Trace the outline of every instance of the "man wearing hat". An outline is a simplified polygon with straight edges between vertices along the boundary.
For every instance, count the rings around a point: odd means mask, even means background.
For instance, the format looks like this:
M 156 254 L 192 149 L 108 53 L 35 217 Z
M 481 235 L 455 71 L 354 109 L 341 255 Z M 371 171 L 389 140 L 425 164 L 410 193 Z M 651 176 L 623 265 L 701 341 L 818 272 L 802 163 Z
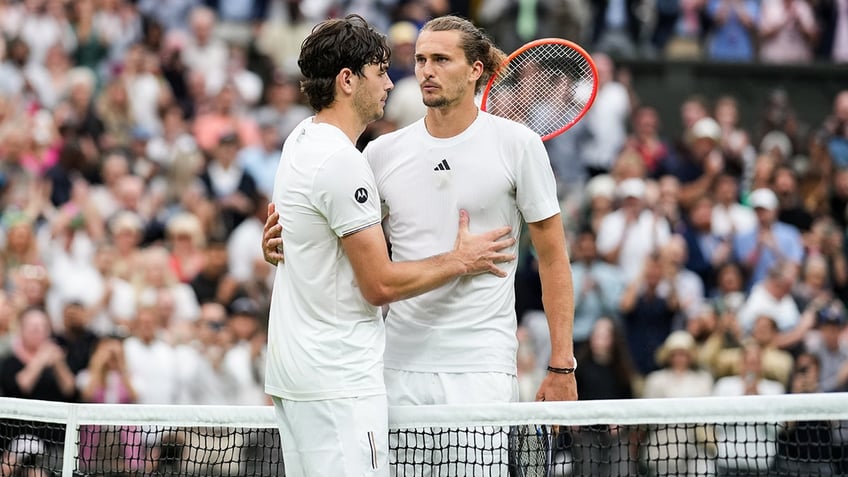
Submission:
M 698 198 L 708 194 L 713 188 L 716 180 L 724 170 L 724 157 L 718 146 L 721 136 L 721 128 L 715 120 L 709 117 L 705 117 L 696 121 L 688 132 L 684 143 L 680 147 L 679 154 L 671 155 L 665 160 L 660 163 L 655 176 L 671 175 L 678 178 L 681 184 L 680 198 L 681 206 L 686 209 L 690 208 Z
M 761 281 L 775 264 L 779 262 L 789 262 L 799 267 L 804 255 L 804 249 L 800 232 L 794 226 L 777 221 L 778 207 L 778 199 L 774 192 L 766 187 L 752 191 L 747 200 L 757 215 L 757 226 L 751 231 L 739 234 L 734 239 L 734 249 L 735 259 L 748 271 L 750 279 L 747 285 L 748 291 L 755 284 Z
M 669 225 L 665 218 L 655 216 L 653 212 L 645 207 L 646 184 L 642 178 L 630 178 L 619 182 L 617 189 L 617 195 L 620 201 L 619 208 L 605 216 L 600 225 L 597 237 L 597 251 L 607 262 L 621 266 L 626 282 L 630 282 L 640 274 L 646 257 L 668 242 L 671 234 Z

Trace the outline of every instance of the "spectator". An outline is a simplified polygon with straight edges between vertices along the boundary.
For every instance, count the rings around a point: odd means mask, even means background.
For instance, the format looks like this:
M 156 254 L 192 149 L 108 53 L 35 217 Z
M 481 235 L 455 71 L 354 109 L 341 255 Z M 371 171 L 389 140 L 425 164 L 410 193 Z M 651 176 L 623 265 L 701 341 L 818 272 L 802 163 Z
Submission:
M 669 160 L 668 156 L 673 153 L 668 142 L 659 135 L 660 119 L 657 110 L 651 106 L 641 106 L 632 114 L 631 125 L 632 133 L 629 137 L 625 146 L 638 152 L 645 164 L 646 172 L 649 177 L 656 177 L 656 172 L 660 164 Z
M 256 184 L 252 178 L 237 161 L 238 145 L 238 139 L 236 135 L 230 132 L 222 135 L 205 168 L 200 174 L 199 178 L 205 189 L 206 197 L 217 206 L 220 225 L 226 237 L 252 212 L 257 191 Z
M 178 371 L 181 383 L 177 402 L 182 404 L 201 405 L 221 405 L 234 403 L 234 396 L 238 387 L 235 382 L 235 377 L 229 375 L 223 365 L 224 357 L 232 342 L 232 336 L 227 330 L 227 312 L 223 305 L 213 302 L 207 302 L 201 305 L 198 320 L 179 328 L 187 331 L 186 336 L 180 336 L 176 350 L 180 365 Z
M 133 274 L 141 264 L 140 260 L 140 247 L 143 236 L 143 229 L 144 225 L 140 216 L 134 212 L 123 210 L 113 216 L 108 222 L 109 236 L 114 247 L 116 254 L 112 271 L 115 276 L 129 282 Z
M 32 51 L 30 59 L 33 63 L 43 64 L 47 55 L 47 51 L 54 45 L 59 44 L 67 52 L 73 51 L 76 46 L 76 38 L 72 28 L 65 14 L 64 4 L 60 2 L 34 1 L 26 1 L 24 5 L 25 10 L 20 23 L 15 26 L 15 32 L 11 32 L 13 37 L 18 36 L 23 39 Z
M 73 29 L 77 39 L 77 45 L 73 53 L 73 59 L 75 64 L 95 70 L 99 70 L 102 61 L 106 59 L 108 53 L 109 43 L 107 34 L 100 29 L 103 25 L 102 21 L 96 21 L 96 6 L 94 0 L 78 0 L 73 7 Z
M 102 144 L 107 147 L 127 147 L 130 142 L 133 125 L 133 121 L 128 91 L 125 82 L 116 79 L 107 84 L 96 100 L 96 114 L 102 120 L 104 128 L 104 135 Z
M 762 372 L 764 377 L 778 382 L 785 386 L 789 386 L 793 363 L 793 358 L 790 353 L 778 347 L 779 331 L 773 317 L 761 313 L 755 320 L 750 337 L 761 349 Z M 743 349 L 741 345 L 720 349 L 722 337 L 717 334 L 709 338 L 704 355 L 709 364 L 713 375 L 717 378 L 739 374 L 739 369 Z
M 761 61 L 771 63 L 809 63 L 813 58 L 813 46 L 818 36 L 819 30 L 810 4 L 804 0 L 783 0 L 763 2 L 761 10 L 758 31 L 760 40 L 759 57 Z
M 725 171 L 740 180 L 746 180 L 750 178 L 756 156 L 756 151 L 752 145 L 749 135 L 745 129 L 739 125 L 739 107 L 736 98 L 729 95 L 725 95 L 716 100 L 714 111 L 714 116 L 722 131 L 719 145 L 725 160 Z
M 795 153 L 803 153 L 805 149 L 805 139 L 807 132 L 807 125 L 802 123 L 790 100 L 789 94 L 784 88 L 775 88 L 768 95 L 754 142 L 760 153 L 774 155 L 778 161 L 788 161 Z
M 620 208 L 604 217 L 597 233 L 597 251 L 607 262 L 617 265 L 622 269 L 623 277 L 628 283 L 639 276 L 645 257 L 656 251 L 667 242 L 670 236 L 669 226 L 665 218 L 658 218 L 655 213 L 645 207 L 645 183 L 642 179 L 632 178 L 622 181 L 618 186 L 617 193 L 621 203 Z
M 615 320 L 602 316 L 595 323 L 588 341 L 575 348 L 575 358 L 581 363 L 575 373 L 581 400 L 614 399 L 629 399 L 633 397 L 633 387 L 636 376 L 623 335 Z M 623 475 L 632 474 L 630 452 L 625 428 L 616 426 L 598 425 L 596 426 L 582 426 L 573 433 L 574 439 L 583 444 L 574 446 L 575 451 L 574 460 L 583 474 L 606 475 Z
M 166 227 L 166 240 L 169 246 L 170 254 L 169 265 L 174 275 L 181 283 L 190 283 L 204 266 L 205 258 L 204 250 L 206 239 L 200 220 L 193 214 L 189 212 L 181 212 L 169 218 Z
M 716 427 L 716 435 L 718 451 L 717 471 L 722 475 L 733 474 L 746 474 L 766 472 L 770 469 L 777 451 L 777 431 L 774 425 L 740 423 Z M 761 348 L 756 343 L 748 342 L 743 347 L 738 375 L 724 377 L 717 380 L 714 389 L 714 396 L 770 395 L 783 394 L 785 390 L 784 386 L 775 381 L 765 379 L 762 374 Z
M 834 0 L 836 1 L 817 2 L 813 4 L 816 10 L 817 20 L 820 30 L 820 34 L 816 52 L 818 58 L 836 63 L 848 63 L 848 8 L 843 0 Z
M 662 264 L 658 253 L 653 253 L 644 258 L 642 273 L 629 282 L 622 296 L 620 308 L 628 345 L 637 370 L 643 376 L 658 368 L 653 355 L 671 331 L 674 317 L 679 309 L 678 300 L 673 280 L 668 282 L 667 295 L 661 295 L 660 281 L 670 278 L 663 276 Z
M 666 296 L 671 292 L 666 288 L 672 288 L 676 293 L 680 313 L 675 321 L 675 328 L 684 328 L 687 321 L 696 317 L 700 310 L 705 300 L 704 284 L 698 275 L 685 267 L 688 255 L 686 240 L 680 234 L 673 234 L 665 245 L 659 251 L 661 263 L 665 280 L 660 284 L 659 293 Z
M 836 95 L 833 106 L 833 112 L 824 122 L 822 126 L 822 132 L 825 138 L 827 150 L 833 163 L 837 168 L 842 169 L 848 168 L 848 90 L 843 90 Z
M 592 44 L 596 50 L 619 58 L 632 58 L 637 56 L 643 26 L 640 19 L 639 2 L 631 0 L 623 1 L 606 1 L 596 4 L 593 13 Z
M 596 234 L 599 230 L 604 218 L 615 209 L 617 183 L 610 175 L 602 174 L 590 179 L 586 184 L 584 192 L 584 202 L 581 222 Z
M 245 147 L 239 151 L 236 159 L 238 163 L 251 178 L 256 185 L 257 190 L 267 197 L 271 197 L 277 167 L 282 150 L 283 137 L 279 136 L 278 127 L 274 115 L 265 113 L 259 116 L 257 123 L 260 129 L 261 141 L 258 145 Z
M 121 205 L 118 198 L 121 194 L 120 186 L 124 177 L 130 175 L 130 164 L 129 159 L 125 153 L 120 150 L 113 150 L 106 153 L 101 166 L 100 176 L 103 183 L 91 186 L 90 194 L 92 202 L 97 209 L 100 217 L 111 217 L 120 209 Z
M 82 401 L 90 403 L 125 404 L 135 403 L 137 394 L 130 375 L 126 366 L 125 356 L 122 339 L 115 337 L 108 336 L 100 339 L 94 349 L 87 366 L 77 375 L 77 383 Z
M 686 135 L 685 142 L 681 144 L 676 154 L 668 157 L 666 161 L 662 162 L 657 173 L 661 175 L 670 175 L 676 177 L 681 183 L 680 202 L 684 209 L 690 208 L 696 198 L 706 195 L 713 187 L 718 176 L 724 171 L 725 159 L 718 146 L 721 139 L 721 128 L 714 119 L 706 117 L 696 121 Z
M 809 233 L 813 222 L 813 217 L 801 201 L 797 174 L 789 166 L 779 166 L 774 173 L 772 188 L 778 199 L 778 221 L 795 227 L 801 233 L 805 235 Z
M 257 117 L 264 115 L 270 118 L 265 120 L 276 124 L 278 136 L 282 140 L 288 136 L 298 123 L 310 116 L 313 112 L 310 108 L 300 103 L 300 92 L 297 78 L 278 72 L 266 87 L 267 105 L 260 107 L 257 113 Z M 387 105 L 392 102 L 393 93 L 389 98 Z M 418 102 L 422 104 L 419 91 Z M 424 116 L 422 112 L 419 118 Z
M 724 239 L 732 242 L 734 235 L 748 233 L 755 228 L 757 223 L 757 216 L 751 207 L 740 203 L 739 182 L 737 178 L 727 174 L 722 174 L 717 177 L 712 196 L 716 199 L 712 212 L 711 226 L 713 234 Z
M 220 91 L 227 80 L 226 73 L 229 53 L 225 43 L 213 35 L 217 20 L 215 11 L 207 7 L 197 6 L 190 11 L 189 22 L 190 34 L 182 51 L 182 60 L 189 70 L 195 70 L 202 73 L 206 79 L 207 91 Z
M 228 319 L 226 325 L 229 332 L 233 338 L 233 344 L 225 353 L 222 365 L 224 370 L 234 381 L 234 386 L 237 391 L 232 397 L 235 405 L 262 405 L 270 402 L 264 391 L 264 371 L 266 334 L 261 330 L 259 321 L 262 311 L 252 299 L 246 297 L 242 297 L 235 300 L 230 304 Z
M 267 217 L 267 199 L 260 195 L 255 202 L 253 214 L 244 220 L 233 232 L 227 240 L 228 269 L 233 279 L 237 281 L 246 292 L 248 296 L 252 297 L 257 303 L 270 302 L 270 288 L 275 274 L 274 269 L 265 261 L 260 247 L 254 245 L 261 242 L 263 233 L 264 223 Z
M 72 299 L 66 302 L 62 308 L 62 320 L 63 324 L 62 331 L 54 335 L 55 342 L 64 349 L 65 359 L 71 372 L 76 376 L 87 367 L 98 341 L 99 337 L 88 329 L 90 314 L 83 303 Z
M 702 0 L 683 0 L 678 3 L 676 14 L 673 18 L 673 25 L 665 24 L 661 27 L 671 27 L 667 34 L 667 39 L 662 50 L 666 58 L 693 60 L 699 59 L 702 55 L 702 43 L 705 36 L 704 13 L 706 2 Z M 661 28 L 660 23 L 656 27 Z
M 732 257 L 732 244 L 727 237 L 716 235 L 712 226 L 714 203 L 710 196 L 704 196 L 696 201 L 689 212 L 684 231 L 682 235 L 686 242 L 686 247 L 688 251 L 685 267 L 696 274 L 701 280 L 705 296 L 711 296 L 716 288 L 717 280 L 717 269 Z
M 244 292 L 239 283 L 230 273 L 228 269 L 228 259 L 226 241 L 212 235 L 206 241 L 204 267 L 190 283 L 199 303 L 210 301 L 216 301 L 228 306 L 236 297 L 243 296 Z
M 180 389 L 179 376 L 180 363 L 173 347 L 163 339 L 164 331 L 161 318 L 153 306 L 140 306 L 131 324 L 131 336 L 124 341 L 124 349 L 127 369 L 137 394 L 137 403 L 142 404 L 167 404 L 176 403 Z
M 593 106 L 580 122 L 574 134 L 581 134 L 584 138 L 580 145 L 578 154 L 587 172 L 591 176 L 609 172 L 617 155 L 624 145 L 627 138 L 626 124 L 632 107 L 630 97 L 626 87 L 615 79 L 615 64 L 607 54 L 597 53 L 593 55 L 598 71 L 598 92 Z
M 255 122 L 239 110 L 238 100 L 238 92 L 232 81 L 223 85 L 215 96 L 208 111 L 199 111 L 195 118 L 192 132 L 201 150 L 208 153 L 217 148 L 223 136 L 235 133 L 237 141 L 241 146 L 253 146 L 260 143 L 260 134 Z
M 621 276 L 621 270 L 616 266 L 605 262 L 598 257 L 595 242 L 595 233 L 590 229 L 585 229 L 579 233 L 573 245 L 572 258 L 572 274 L 575 285 L 573 337 L 576 348 L 588 341 L 597 321 L 603 317 L 618 318 L 618 306 L 625 284 Z M 547 340 L 540 340 L 541 344 Z
M 656 361 L 662 368 L 647 374 L 645 381 L 642 396 L 646 398 L 701 397 L 708 396 L 712 393 L 713 379 L 709 372 L 696 368 L 697 346 L 692 336 L 686 331 L 679 330 L 671 333 L 656 352 Z M 683 430 L 672 428 L 659 428 L 650 433 L 646 449 L 653 475 L 703 473 L 709 471 L 704 460 L 697 457 L 705 453 L 704 447 L 706 443 L 698 434 L 703 433 L 704 429 L 695 427 L 688 427 Z
M 838 303 L 833 303 L 820 310 L 817 314 L 817 324 L 816 329 L 807 335 L 806 346 L 809 351 L 816 359 L 816 374 L 819 380 L 814 387 L 817 391 L 826 392 L 845 391 L 848 387 L 848 343 L 842 339 L 846 325 L 844 306 Z M 806 385 L 812 386 L 813 382 Z
M 709 37 L 707 48 L 710 59 L 721 61 L 748 62 L 755 59 L 754 36 L 759 18 L 759 3 L 755 0 L 707 0 L 706 12 L 712 23 L 711 33 Z
M 179 322 L 196 320 L 199 313 L 199 307 L 198 300 L 189 284 L 180 282 L 170 266 L 170 254 L 166 248 L 154 245 L 143 249 L 140 253 L 140 262 L 132 277 L 131 282 L 135 290 L 138 308 L 168 305 L 166 310 L 159 309 L 159 317 L 162 321 L 162 327 L 167 328 Z
M 833 475 L 835 468 L 834 464 L 841 454 L 841 449 L 833 437 L 839 434 L 838 430 L 833 428 L 831 421 L 817 420 L 805 420 L 788 424 L 779 437 L 778 458 L 775 470 L 795 475 Z M 815 355 L 808 353 L 800 353 L 795 360 L 795 367 L 789 392 L 794 394 L 822 392 L 819 386 L 820 364 Z
M 198 153 L 198 147 L 194 138 L 189 131 L 184 117 L 184 113 L 181 107 L 175 104 L 170 104 L 161 109 L 162 134 L 152 137 L 147 143 L 145 151 L 147 157 L 156 163 L 157 169 L 166 175 L 170 174 L 177 166 L 177 161 L 191 162 Z
M 0 389 L 5 397 L 72 402 L 76 399 L 75 376 L 66 363 L 64 350 L 51 339 L 50 321 L 44 310 L 39 308 L 29 308 L 22 312 L 19 319 L 20 323 L 19 333 L 13 342 L 13 353 L 5 358 L 0 365 Z
M 126 364 L 122 340 L 114 337 L 105 337 L 98 342 L 86 369 L 82 370 L 77 377 L 77 383 L 82 401 L 88 403 L 123 404 L 132 404 L 136 402 L 137 394 Z M 128 468 L 133 453 L 134 435 L 131 426 L 80 426 L 79 466 L 81 470 L 105 472 L 118 472 Z
M 746 333 L 750 332 L 758 316 L 765 315 L 772 317 L 781 332 L 789 331 L 797 325 L 800 319 L 800 312 L 791 295 L 791 291 L 798 275 L 798 268 L 789 262 L 778 262 L 773 265 L 761 282 L 756 283 L 738 313 L 739 324 Z
M 795 227 L 778 221 L 777 216 L 779 204 L 777 197 L 772 190 L 765 188 L 760 188 L 751 193 L 749 201 L 757 216 L 757 227 L 749 232 L 739 233 L 734 237 L 734 249 L 735 259 L 744 266 L 749 276 L 748 289 L 764 278 L 768 271 L 778 262 L 785 262 L 799 268 L 804 254 L 803 245 L 800 233 Z

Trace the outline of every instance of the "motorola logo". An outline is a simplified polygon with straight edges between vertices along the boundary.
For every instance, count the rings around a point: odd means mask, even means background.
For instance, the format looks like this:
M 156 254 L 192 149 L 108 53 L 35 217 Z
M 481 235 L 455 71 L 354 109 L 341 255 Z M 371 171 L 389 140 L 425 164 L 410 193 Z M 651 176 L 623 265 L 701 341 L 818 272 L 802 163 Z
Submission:
M 359 203 L 363 203 L 367 201 L 368 199 L 368 193 L 366 189 L 364 188 L 358 188 L 355 192 L 354 196 L 356 201 Z

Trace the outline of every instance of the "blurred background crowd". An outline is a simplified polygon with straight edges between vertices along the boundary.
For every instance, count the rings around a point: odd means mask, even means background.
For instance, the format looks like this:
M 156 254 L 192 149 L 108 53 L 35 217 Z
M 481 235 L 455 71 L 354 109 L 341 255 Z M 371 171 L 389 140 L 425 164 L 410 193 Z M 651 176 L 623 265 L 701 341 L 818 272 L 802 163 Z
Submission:
M 848 0 L 485 0 L 473 1 L 417 0 L 0 0 L 0 395 L 49 400 L 116 403 L 263 404 L 264 345 L 273 268 L 264 262 L 259 243 L 282 141 L 298 122 L 311 114 L 299 92 L 296 59 L 301 41 L 317 21 L 349 12 L 361 13 L 387 34 L 394 52 L 390 73 L 395 83 L 384 118 L 371 125 L 359 144 L 419 119 L 424 113 L 413 71 L 413 48 L 418 29 L 429 18 L 451 12 L 471 17 L 508 52 L 529 39 L 551 35 L 576 40 L 594 54 L 601 81 L 595 106 L 577 126 L 546 144 L 557 177 L 574 272 L 576 313 L 574 329 L 581 399 L 829 391 L 844 390 L 848 381 L 848 334 L 843 303 L 848 297 L 845 233 L 848 217 L 848 91 L 836 92 L 815 118 L 798 117 L 789 89 L 762 90 L 764 108 L 754 127 L 742 124 L 738 97 L 692 94 L 679 104 L 652 104 L 639 96 L 637 78 L 620 66 L 629 61 L 732 61 L 738 63 L 837 64 L 848 60 Z M 531 400 L 550 351 L 532 249 L 525 243 L 516 284 L 523 398 Z M 661 119 L 659 107 L 679 112 Z

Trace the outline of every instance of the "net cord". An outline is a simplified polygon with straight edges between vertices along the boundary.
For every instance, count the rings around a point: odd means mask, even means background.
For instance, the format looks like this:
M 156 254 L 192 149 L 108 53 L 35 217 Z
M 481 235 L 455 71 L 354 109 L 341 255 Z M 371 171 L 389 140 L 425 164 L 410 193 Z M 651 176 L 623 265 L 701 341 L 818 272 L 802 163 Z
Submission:
M 678 398 L 602 401 L 497 403 L 464 405 L 394 406 L 389 409 L 390 429 L 404 429 L 435 427 L 538 424 L 567 425 L 615 424 L 619 425 L 754 422 L 762 422 L 848 419 L 848 393 L 829 393 L 825 394 L 792 394 L 769 396 Z M 185 427 L 217 426 L 235 428 L 273 428 L 277 426 L 272 406 L 123 405 L 58 403 L 0 397 L 0 419 L 15 419 L 78 425 L 154 425 Z

